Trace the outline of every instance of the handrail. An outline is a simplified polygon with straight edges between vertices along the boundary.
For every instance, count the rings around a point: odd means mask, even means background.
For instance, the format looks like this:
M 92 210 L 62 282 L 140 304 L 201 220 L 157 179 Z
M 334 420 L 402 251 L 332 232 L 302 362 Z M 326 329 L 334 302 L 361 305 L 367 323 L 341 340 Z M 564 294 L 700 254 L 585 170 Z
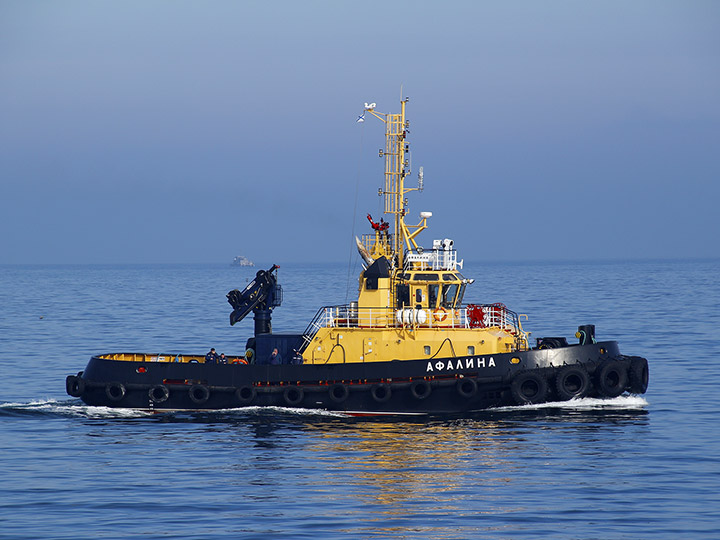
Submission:
M 320 308 L 302 335 L 305 343 L 309 343 L 320 328 L 415 328 L 419 327 L 430 328 L 499 328 L 517 334 L 521 332 L 518 315 L 501 304 L 470 304 L 458 308 L 420 309 L 409 308 L 399 309 L 382 307 L 360 308 L 354 304 L 326 306 Z
M 462 261 L 459 263 L 457 259 L 457 251 L 453 249 L 447 249 L 435 247 L 431 249 L 419 249 L 415 252 L 407 252 L 405 258 L 406 262 L 414 264 L 413 270 L 451 271 L 456 270 L 458 266 L 462 267 Z

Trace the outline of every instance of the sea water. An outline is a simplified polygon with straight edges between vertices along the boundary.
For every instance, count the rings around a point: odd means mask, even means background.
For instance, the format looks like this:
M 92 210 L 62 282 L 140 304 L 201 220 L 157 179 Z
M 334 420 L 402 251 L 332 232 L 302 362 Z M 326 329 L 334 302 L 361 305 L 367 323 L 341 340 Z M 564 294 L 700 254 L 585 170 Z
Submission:
M 0 538 L 25 539 L 393 538 L 634 539 L 720 538 L 720 395 L 717 391 L 720 350 L 720 261 L 687 261 L 483 264 L 467 265 L 465 273 L 476 280 L 465 298 L 469 302 L 503 302 L 520 314 L 532 337 L 573 335 L 579 324 L 596 324 L 598 339 L 618 339 L 622 353 L 646 356 L 651 364 L 648 394 L 491 410 L 461 418 L 356 420 L 329 413 L 277 408 L 252 408 L 203 413 L 148 414 L 136 411 L 87 406 L 65 394 L 65 376 L 83 370 L 91 354 L 111 352 L 204 353 L 211 347 L 227 354 L 242 353 L 253 324 L 250 319 L 230 328 L 226 292 L 247 285 L 257 269 L 222 266 L 1 266 L 0 275 Z M 274 331 L 301 332 L 320 306 L 346 303 L 356 295 L 356 274 L 346 265 L 288 265 L 279 269 L 285 302 L 272 314 Z

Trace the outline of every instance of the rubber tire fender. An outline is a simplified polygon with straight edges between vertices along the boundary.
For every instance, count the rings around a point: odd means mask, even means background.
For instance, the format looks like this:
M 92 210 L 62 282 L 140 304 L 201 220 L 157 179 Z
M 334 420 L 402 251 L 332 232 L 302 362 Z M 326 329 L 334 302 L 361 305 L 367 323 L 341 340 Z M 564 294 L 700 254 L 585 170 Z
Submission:
M 647 391 L 649 380 L 649 368 L 647 360 L 642 357 L 631 357 L 630 362 L 629 376 L 630 388 L 630 392 L 634 394 L 643 394 Z
M 190 387 L 188 393 L 190 398 L 194 403 L 199 405 L 207 402 L 210 396 L 210 392 L 209 388 L 205 385 L 199 384 L 195 384 Z
M 412 382 L 410 386 L 410 390 L 413 397 L 418 400 L 423 400 L 430 396 L 432 392 L 432 388 L 429 382 L 424 380 L 418 380 Z
M 477 382 L 472 378 L 467 377 L 459 378 L 456 384 L 456 389 L 459 395 L 463 398 L 467 399 L 471 398 L 475 396 L 478 390 Z
M 376 402 L 381 403 L 387 402 L 391 398 L 392 394 L 392 388 L 388 385 L 384 383 L 379 383 L 372 386 L 370 391 L 372 397 Z
M 84 392 L 86 387 L 85 380 L 80 376 L 70 375 L 66 377 L 66 390 L 67 394 L 73 397 L 81 397 Z
M 510 387 L 512 397 L 518 405 L 543 403 L 547 400 L 548 392 L 548 386 L 545 377 L 534 371 L 522 371 L 513 380 Z
M 304 397 L 304 389 L 295 385 L 291 385 L 284 389 L 283 396 L 286 404 L 293 407 L 299 405 L 303 401 Z
M 160 384 L 151 387 L 148 391 L 148 397 L 152 403 L 157 404 L 165 402 L 169 398 L 170 392 L 167 386 Z
M 331 386 L 328 392 L 331 400 L 335 403 L 339 404 L 343 402 L 348 398 L 350 393 L 349 389 L 346 385 L 341 383 L 338 383 Z
M 126 387 L 121 383 L 116 381 L 108 383 L 105 387 L 105 393 L 107 397 L 110 401 L 117 402 L 123 399 L 126 393 Z
M 555 387 L 558 397 L 561 401 L 565 401 L 584 397 L 588 395 L 590 388 L 590 378 L 586 370 L 581 365 L 567 365 L 558 370 L 555 377 Z
M 603 365 L 598 371 L 597 382 L 597 389 L 602 396 L 612 398 L 619 396 L 624 392 L 628 382 L 628 377 L 627 372 L 623 364 L 615 360 L 610 360 Z
M 250 385 L 245 385 L 238 388 L 235 392 L 235 396 L 238 401 L 242 405 L 249 405 L 256 399 L 257 391 L 255 387 Z

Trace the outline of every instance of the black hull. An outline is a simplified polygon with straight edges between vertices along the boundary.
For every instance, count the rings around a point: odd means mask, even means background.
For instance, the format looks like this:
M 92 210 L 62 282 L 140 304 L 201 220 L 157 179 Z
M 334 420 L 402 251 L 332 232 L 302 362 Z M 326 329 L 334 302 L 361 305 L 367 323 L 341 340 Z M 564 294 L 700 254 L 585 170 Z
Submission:
M 506 405 L 564 400 L 591 395 L 613 397 L 625 392 L 644 393 L 647 387 L 648 373 L 646 359 L 620 355 L 617 343 L 612 342 L 491 355 L 400 361 L 314 365 L 261 365 L 131 362 L 92 357 L 84 372 L 67 378 L 67 392 L 89 405 L 151 410 L 214 410 L 253 406 L 272 406 L 327 410 L 355 414 L 447 414 L 468 412 Z

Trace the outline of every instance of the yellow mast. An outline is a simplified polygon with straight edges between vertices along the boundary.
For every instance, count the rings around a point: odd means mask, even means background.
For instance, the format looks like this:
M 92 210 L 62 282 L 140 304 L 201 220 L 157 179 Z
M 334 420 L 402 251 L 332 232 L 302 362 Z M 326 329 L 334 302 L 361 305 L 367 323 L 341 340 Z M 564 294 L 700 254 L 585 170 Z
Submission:
M 409 99 L 405 98 L 401 103 L 401 112 L 397 114 L 378 113 L 374 109 L 375 104 L 366 105 L 365 110 L 382 121 L 386 124 L 386 141 L 385 150 L 379 150 L 379 157 L 385 157 L 384 189 L 379 189 L 379 194 L 384 196 L 384 213 L 393 215 L 394 228 L 391 245 L 393 258 L 397 269 L 402 269 L 404 265 L 404 250 L 416 250 L 418 246 L 414 240 L 418 233 L 426 228 L 426 220 L 425 216 L 417 226 L 406 226 L 404 218 L 407 212 L 407 200 L 405 196 L 408 192 L 418 190 L 422 188 L 405 188 L 405 179 L 410 173 L 408 132 L 409 134 L 409 122 L 406 118 L 406 105 Z

